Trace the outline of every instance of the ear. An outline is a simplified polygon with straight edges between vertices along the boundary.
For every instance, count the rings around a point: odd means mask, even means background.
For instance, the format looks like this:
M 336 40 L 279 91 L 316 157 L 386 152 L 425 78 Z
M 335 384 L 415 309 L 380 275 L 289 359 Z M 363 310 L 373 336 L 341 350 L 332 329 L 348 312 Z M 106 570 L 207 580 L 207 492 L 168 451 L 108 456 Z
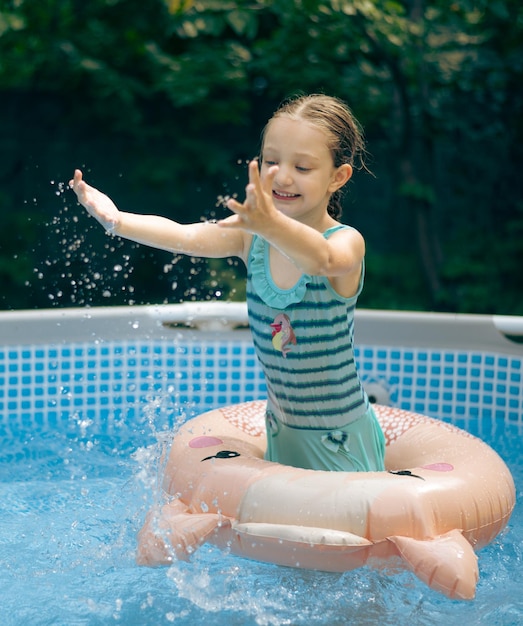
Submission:
M 353 172 L 353 167 L 349 164 L 343 164 L 335 170 L 329 188 L 329 192 L 333 193 L 345 185 L 351 177 Z

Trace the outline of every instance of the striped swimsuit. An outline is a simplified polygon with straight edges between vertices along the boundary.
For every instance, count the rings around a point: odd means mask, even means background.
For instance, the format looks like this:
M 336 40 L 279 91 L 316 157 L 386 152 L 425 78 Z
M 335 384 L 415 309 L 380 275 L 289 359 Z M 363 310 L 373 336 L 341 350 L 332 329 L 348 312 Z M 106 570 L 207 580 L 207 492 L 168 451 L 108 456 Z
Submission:
M 355 471 L 383 470 L 384 443 L 381 431 L 359 378 L 354 357 L 354 314 L 357 298 L 363 286 L 363 268 L 357 295 L 347 298 L 337 295 L 327 277 L 303 275 L 290 290 L 281 290 L 270 276 L 268 242 L 254 235 L 248 260 L 247 297 L 250 326 L 256 351 L 266 378 L 267 390 L 267 426 L 268 444 L 266 458 L 285 464 L 316 469 Z M 326 238 L 341 228 L 351 228 L 340 224 L 323 233 Z

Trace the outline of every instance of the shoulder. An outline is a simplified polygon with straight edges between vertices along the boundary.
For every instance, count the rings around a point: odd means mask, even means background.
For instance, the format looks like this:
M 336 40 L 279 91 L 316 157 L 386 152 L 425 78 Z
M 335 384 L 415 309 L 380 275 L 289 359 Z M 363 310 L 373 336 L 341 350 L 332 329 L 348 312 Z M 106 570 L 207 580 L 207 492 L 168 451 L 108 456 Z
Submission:
M 361 233 L 354 227 L 350 225 L 337 222 L 334 222 L 334 224 L 328 227 L 324 232 L 324 236 L 328 238 L 338 235 L 342 234 L 346 235 L 348 234 L 362 237 Z
M 355 252 L 359 251 L 363 257 L 365 253 L 365 241 L 363 235 L 355 228 L 351 226 L 343 224 L 339 224 L 329 229 L 323 234 L 333 244 L 344 246 L 349 246 L 354 249 Z

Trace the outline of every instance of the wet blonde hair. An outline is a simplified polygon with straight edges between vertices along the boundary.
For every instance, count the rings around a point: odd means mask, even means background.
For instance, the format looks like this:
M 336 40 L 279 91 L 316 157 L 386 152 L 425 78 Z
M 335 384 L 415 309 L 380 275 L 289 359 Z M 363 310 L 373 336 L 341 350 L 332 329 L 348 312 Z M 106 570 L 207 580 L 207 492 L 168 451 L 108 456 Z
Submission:
M 262 132 L 262 149 L 268 126 L 273 119 L 284 116 L 297 120 L 304 120 L 314 125 L 324 132 L 333 160 L 334 167 L 337 168 L 344 164 L 348 164 L 357 169 L 365 168 L 364 160 L 365 154 L 365 142 L 362 128 L 347 105 L 338 98 L 321 94 L 310 94 L 289 99 L 283 102 L 273 115 Z M 338 221 L 342 217 L 342 187 L 332 194 L 329 201 L 328 210 L 329 215 Z

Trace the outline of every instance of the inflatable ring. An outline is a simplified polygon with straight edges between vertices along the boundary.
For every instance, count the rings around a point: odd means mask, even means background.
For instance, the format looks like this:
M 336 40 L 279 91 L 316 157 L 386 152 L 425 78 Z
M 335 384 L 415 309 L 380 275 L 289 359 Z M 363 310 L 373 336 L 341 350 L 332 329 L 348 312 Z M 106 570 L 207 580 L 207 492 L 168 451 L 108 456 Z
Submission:
M 481 440 L 447 423 L 394 408 L 375 405 L 375 410 L 387 440 L 385 472 L 354 473 L 307 470 L 265 461 L 265 402 L 257 401 L 210 411 L 187 422 L 174 436 L 163 483 L 169 501 L 149 513 L 139 536 L 137 562 L 148 565 L 170 564 L 174 559 L 186 558 L 206 540 L 241 556 L 282 565 L 329 571 L 341 572 L 367 565 L 373 567 L 401 565 L 410 569 L 430 587 L 452 598 L 473 599 L 479 572 L 475 551 L 492 541 L 507 524 L 515 503 L 515 488 L 511 474 L 500 456 Z

